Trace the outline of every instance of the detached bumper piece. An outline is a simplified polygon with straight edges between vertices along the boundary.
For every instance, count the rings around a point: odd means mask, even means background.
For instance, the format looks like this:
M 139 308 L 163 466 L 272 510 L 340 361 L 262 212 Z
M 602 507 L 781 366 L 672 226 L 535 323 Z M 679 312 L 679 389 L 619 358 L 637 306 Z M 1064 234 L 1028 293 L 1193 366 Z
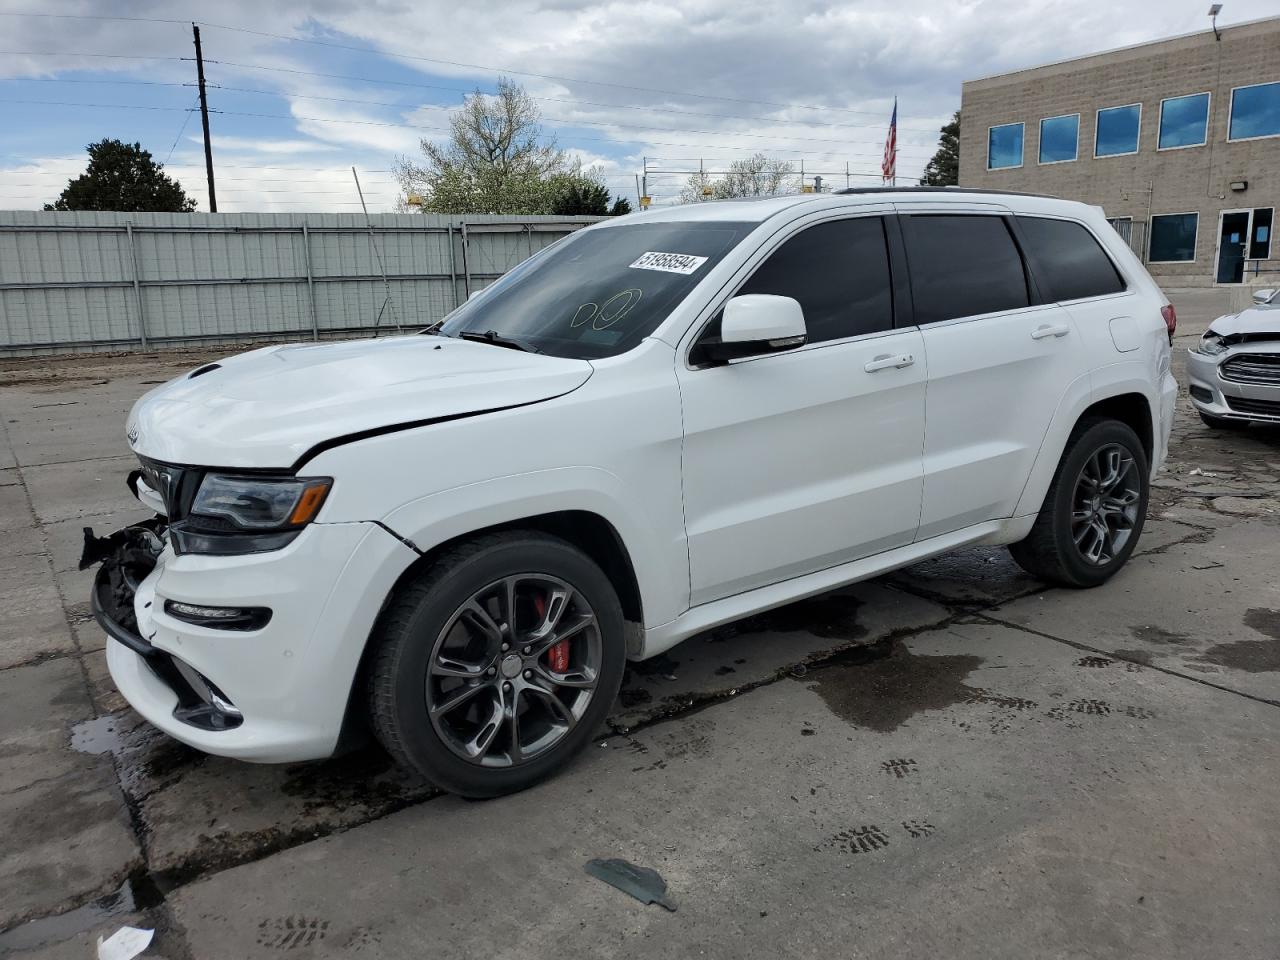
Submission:
M 84 530 L 85 544 L 79 567 L 83 570 L 100 563 L 91 592 L 91 609 L 96 621 L 108 635 L 143 658 L 148 667 L 178 698 L 172 715 L 179 721 L 200 729 L 214 731 L 234 729 L 243 723 L 243 715 L 213 683 L 180 659 L 154 646 L 140 634 L 134 604 L 137 588 L 153 570 L 164 546 L 165 520 L 158 518 L 117 531 L 106 537 L 97 537 L 89 527 Z

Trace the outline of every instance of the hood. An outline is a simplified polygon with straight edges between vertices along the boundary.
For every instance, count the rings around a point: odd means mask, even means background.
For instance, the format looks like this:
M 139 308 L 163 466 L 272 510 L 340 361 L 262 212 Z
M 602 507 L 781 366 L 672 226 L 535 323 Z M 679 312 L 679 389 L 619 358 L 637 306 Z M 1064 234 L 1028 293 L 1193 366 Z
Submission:
M 351 435 L 383 431 L 396 426 L 521 405 L 557 397 L 580 387 L 593 372 L 589 362 L 534 354 L 486 344 L 428 335 L 310 345 L 283 345 L 256 350 L 201 367 L 147 393 L 133 406 L 127 428 L 130 445 L 137 454 L 165 462 L 220 467 L 287 468 L 318 444 Z
M 1273 333 L 1280 339 L 1280 303 L 1255 305 L 1236 314 L 1222 316 L 1212 322 L 1209 328 L 1212 332 L 1221 336 L 1232 336 L 1240 334 L 1262 334 Z

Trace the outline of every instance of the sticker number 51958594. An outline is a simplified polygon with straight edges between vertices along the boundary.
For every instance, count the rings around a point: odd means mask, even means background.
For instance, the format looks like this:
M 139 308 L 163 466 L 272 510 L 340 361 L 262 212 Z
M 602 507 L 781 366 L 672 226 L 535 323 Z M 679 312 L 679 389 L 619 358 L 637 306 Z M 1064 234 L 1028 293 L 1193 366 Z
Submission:
M 650 270 L 688 275 L 694 273 L 707 261 L 708 257 L 664 252 L 646 252 L 630 264 L 630 268 Z

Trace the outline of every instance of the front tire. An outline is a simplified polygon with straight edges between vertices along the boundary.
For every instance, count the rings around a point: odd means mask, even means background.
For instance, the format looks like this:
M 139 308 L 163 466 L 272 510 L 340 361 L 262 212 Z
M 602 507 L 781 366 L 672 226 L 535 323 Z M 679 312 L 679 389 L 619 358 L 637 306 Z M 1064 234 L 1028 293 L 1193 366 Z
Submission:
M 1036 521 L 1027 538 L 1008 547 L 1015 561 L 1033 576 L 1054 584 L 1077 588 L 1098 586 L 1122 568 L 1138 542 L 1146 517 L 1149 494 L 1149 468 L 1144 448 L 1133 430 L 1127 424 L 1111 419 L 1091 419 L 1076 425 Z
M 516 531 L 482 536 L 448 550 L 416 581 L 402 588 L 379 620 L 369 678 L 369 709 L 376 735 L 393 757 L 444 789 L 466 797 L 489 798 L 526 789 L 560 769 L 589 742 L 607 716 L 620 686 L 625 662 L 624 621 L 617 594 L 605 573 L 585 554 L 566 541 L 536 532 Z

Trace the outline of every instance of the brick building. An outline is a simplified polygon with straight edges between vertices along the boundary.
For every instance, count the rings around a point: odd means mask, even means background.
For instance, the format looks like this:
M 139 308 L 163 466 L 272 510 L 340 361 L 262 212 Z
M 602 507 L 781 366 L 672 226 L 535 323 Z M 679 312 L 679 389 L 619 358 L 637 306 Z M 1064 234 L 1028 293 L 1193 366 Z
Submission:
M 1180 286 L 1280 282 L 1280 243 L 1272 243 L 1275 208 L 1280 200 L 1280 16 L 1187 35 L 963 83 L 959 181 L 962 186 L 1049 194 L 1099 205 L 1162 282 Z

